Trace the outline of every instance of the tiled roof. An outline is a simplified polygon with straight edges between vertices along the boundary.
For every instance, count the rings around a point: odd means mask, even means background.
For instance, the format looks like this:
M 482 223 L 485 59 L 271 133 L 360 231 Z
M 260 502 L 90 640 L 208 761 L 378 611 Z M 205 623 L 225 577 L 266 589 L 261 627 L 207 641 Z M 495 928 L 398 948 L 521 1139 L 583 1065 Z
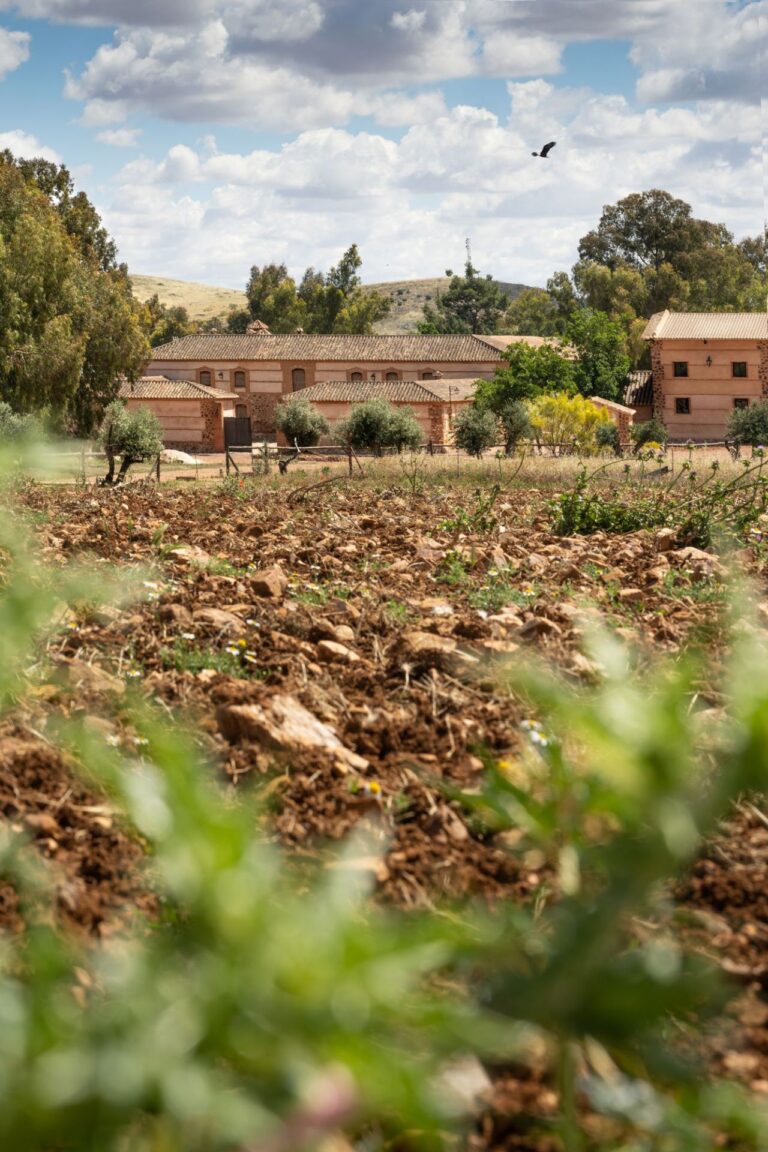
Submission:
M 635 410 L 633 407 L 629 407 L 623 404 L 600 397 L 596 396 L 590 397 L 591 402 L 597 406 L 602 407 L 614 412 L 623 413 L 630 415 L 634 414 Z
M 626 404 L 636 408 L 653 404 L 653 379 L 651 370 L 643 370 L 629 373 L 623 399 Z
M 501 351 L 503 351 L 512 344 L 517 343 L 524 343 L 532 347 L 536 348 L 546 344 L 555 345 L 558 343 L 557 338 L 525 335 L 514 335 L 508 334 L 500 335 L 492 334 L 488 335 L 484 334 L 478 334 L 476 338 Z
M 431 392 L 444 401 L 461 402 L 471 400 L 475 393 L 477 385 L 477 378 L 467 378 L 455 379 L 445 377 L 441 378 L 419 381 L 420 385 Z
M 713 312 L 671 312 L 667 310 L 651 317 L 642 336 L 645 340 L 655 339 L 733 339 L 768 340 L 768 313 L 764 311 L 735 313 Z
M 407 362 L 497 362 L 501 360 L 501 352 L 479 337 L 472 335 L 429 335 L 425 334 L 393 335 L 231 334 L 209 333 L 181 337 L 153 349 L 152 362 L 185 360 L 201 362 L 228 361 L 309 361 L 326 360 L 358 363 L 366 361 Z
M 143 376 L 132 383 L 125 381 L 121 384 L 119 395 L 121 399 L 199 399 L 212 398 L 218 400 L 237 398 L 237 394 L 215 389 L 192 381 L 171 379 L 166 376 Z
M 435 381 L 342 381 L 322 382 L 308 387 L 293 395 L 305 396 L 311 403 L 334 402 L 349 402 L 356 403 L 378 398 L 383 398 L 393 403 L 422 404 L 432 404 L 439 403 L 441 399 L 431 388 Z

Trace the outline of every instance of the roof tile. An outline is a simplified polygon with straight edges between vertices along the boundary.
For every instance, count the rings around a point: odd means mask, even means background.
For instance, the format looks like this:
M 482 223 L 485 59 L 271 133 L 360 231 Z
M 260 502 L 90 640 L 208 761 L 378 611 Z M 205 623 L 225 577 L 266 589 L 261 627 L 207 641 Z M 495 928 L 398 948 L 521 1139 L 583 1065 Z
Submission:
M 724 339 L 768 340 L 768 313 L 764 311 L 732 313 L 718 312 L 671 312 L 667 310 L 651 316 L 643 334 L 643 339 Z
M 237 398 L 237 394 L 216 389 L 187 380 L 174 380 L 162 375 L 143 376 L 133 382 L 123 381 L 118 395 L 123 399 L 202 399 L 209 398 L 220 400 Z
M 153 349 L 151 362 L 174 361 L 291 361 L 333 360 L 358 363 L 367 361 L 410 362 L 498 362 L 502 359 L 501 351 L 475 335 L 433 335 L 425 334 L 389 335 L 238 334 L 207 333 L 181 337 Z

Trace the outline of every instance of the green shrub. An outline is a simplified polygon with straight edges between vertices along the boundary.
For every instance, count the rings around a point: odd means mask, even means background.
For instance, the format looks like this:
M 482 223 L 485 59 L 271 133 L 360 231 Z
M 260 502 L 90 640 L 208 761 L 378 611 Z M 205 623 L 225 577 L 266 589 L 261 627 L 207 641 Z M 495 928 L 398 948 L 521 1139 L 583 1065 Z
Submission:
M 668 432 L 664 425 L 657 418 L 631 425 L 630 435 L 636 451 L 639 451 L 651 442 L 666 445 L 668 438 Z
M 459 415 L 455 423 L 454 439 L 456 446 L 471 455 L 479 458 L 485 450 L 491 447 L 496 441 L 498 434 L 498 418 L 490 411 L 482 409 L 470 404 Z
M 338 430 L 343 441 L 356 449 L 373 451 L 378 456 L 384 448 L 393 447 L 400 451 L 405 447 L 416 448 L 423 442 L 423 434 L 411 408 L 394 408 L 385 398 L 375 398 L 368 401 L 354 405 L 348 418 L 339 425 Z
M 728 438 L 738 443 L 755 447 L 762 446 L 768 446 L 768 402 L 763 401 L 742 409 L 735 409 L 730 415 L 727 434 Z
M 0 443 L 35 439 L 40 437 L 41 429 L 38 421 L 33 415 L 24 415 L 14 412 L 10 405 L 0 400 Z
M 324 416 L 304 396 L 298 395 L 277 406 L 275 413 L 275 423 L 277 428 L 285 437 L 289 443 L 298 443 L 299 447 L 316 445 L 321 436 L 329 432 L 329 426 Z
M 508 457 L 513 454 L 520 442 L 531 437 L 533 431 L 530 420 L 528 408 L 525 403 L 519 400 L 509 400 L 499 406 L 496 410 L 503 430 L 505 443 L 505 453 Z
M 612 421 L 609 423 L 604 423 L 598 426 L 595 431 L 595 437 L 598 448 L 612 452 L 615 456 L 620 456 L 622 451 L 618 425 Z

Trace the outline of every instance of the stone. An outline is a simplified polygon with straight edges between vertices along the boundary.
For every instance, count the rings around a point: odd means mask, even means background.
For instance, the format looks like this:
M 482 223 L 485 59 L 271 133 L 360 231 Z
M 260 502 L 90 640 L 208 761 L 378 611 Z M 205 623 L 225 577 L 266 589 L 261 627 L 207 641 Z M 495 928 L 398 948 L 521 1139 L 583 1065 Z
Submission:
M 500 546 L 496 546 L 491 550 L 490 560 L 491 566 L 495 568 L 500 572 L 505 572 L 514 567 L 504 551 Z
M 347 644 L 354 643 L 356 639 L 355 631 L 348 625 L 338 625 L 333 630 L 333 639 L 340 644 Z
M 721 578 L 725 576 L 726 570 L 722 563 L 714 555 L 694 547 L 685 547 L 685 548 L 673 551 L 670 556 L 690 569 L 694 577 L 701 579 L 714 577 Z
M 507 655 L 518 651 L 520 646 L 513 641 L 496 639 L 487 639 L 482 642 L 481 647 L 481 653 L 492 656 Z
M 344 663 L 348 664 L 358 662 L 360 658 L 354 651 L 344 645 L 332 640 L 321 640 L 317 645 L 317 658 L 324 663 Z
M 451 659 L 456 651 L 457 643 L 453 638 L 445 637 L 433 633 L 416 630 L 404 633 L 401 639 L 401 653 L 405 661 L 420 667 L 446 667 L 452 663 Z
M 645 594 L 642 589 L 632 587 L 628 588 L 624 588 L 619 591 L 618 598 L 620 602 L 630 604 L 640 603 L 644 600 Z
M 193 618 L 189 609 L 182 605 L 177 603 L 168 603 L 160 606 L 158 611 L 159 619 L 165 622 L 176 624 L 180 626 L 191 626 Z
M 562 629 L 557 623 L 545 617 L 534 617 L 522 626 L 517 633 L 518 637 L 522 639 L 527 639 L 540 636 L 558 636 L 562 635 Z
M 90 694 L 97 695 L 104 694 L 123 695 L 125 691 L 125 683 L 120 679 L 99 666 L 88 664 L 79 660 L 72 660 L 66 667 L 66 674 L 68 682 L 70 688 Z
M 368 768 L 368 761 L 345 748 L 338 736 L 330 727 L 319 720 L 294 697 L 287 694 L 275 694 L 260 704 L 230 705 L 218 707 L 216 714 L 217 722 L 222 735 L 232 743 L 244 741 L 258 743 L 277 752 L 290 753 L 299 750 L 314 749 L 332 754 L 346 767 L 362 770 Z
M 223 631 L 242 628 L 242 621 L 234 614 L 225 610 L 211 607 L 199 609 L 193 613 L 193 622 L 206 624 Z
M 59 825 L 54 817 L 47 813 L 41 812 L 24 815 L 24 825 L 36 834 L 55 837 L 60 831 Z
M 201 567 L 207 567 L 211 562 L 211 555 L 196 545 L 182 545 L 169 551 L 170 556 L 184 563 Z
M 252 578 L 252 587 L 255 594 L 261 597 L 275 599 L 281 599 L 285 594 L 288 588 L 288 579 L 279 564 L 270 568 L 256 572 Z
M 675 530 L 671 528 L 662 528 L 655 533 L 654 540 L 657 551 L 662 553 L 667 552 L 673 549 L 677 541 L 677 534 Z

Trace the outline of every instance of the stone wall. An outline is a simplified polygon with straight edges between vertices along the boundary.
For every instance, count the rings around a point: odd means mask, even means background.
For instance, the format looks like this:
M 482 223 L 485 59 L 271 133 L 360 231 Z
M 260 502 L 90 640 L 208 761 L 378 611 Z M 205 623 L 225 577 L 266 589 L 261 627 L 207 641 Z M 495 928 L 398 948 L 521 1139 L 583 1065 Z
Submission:
M 653 417 L 664 423 L 665 398 L 664 393 L 664 368 L 662 358 L 661 343 L 657 340 L 650 340 L 650 352 L 652 375 L 653 401 Z
M 201 414 L 204 422 L 202 442 L 199 449 L 204 452 L 219 452 L 224 450 L 222 411 L 220 404 L 216 401 L 211 399 L 205 399 L 200 402 Z
M 758 372 L 758 376 L 761 386 L 761 394 L 763 398 L 768 398 L 768 341 L 760 341 L 757 345 L 760 357 Z
M 275 430 L 275 411 L 282 398 L 280 394 L 252 394 L 246 398 L 243 398 L 244 403 L 247 399 L 252 426 L 252 435 L 274 434 Z

